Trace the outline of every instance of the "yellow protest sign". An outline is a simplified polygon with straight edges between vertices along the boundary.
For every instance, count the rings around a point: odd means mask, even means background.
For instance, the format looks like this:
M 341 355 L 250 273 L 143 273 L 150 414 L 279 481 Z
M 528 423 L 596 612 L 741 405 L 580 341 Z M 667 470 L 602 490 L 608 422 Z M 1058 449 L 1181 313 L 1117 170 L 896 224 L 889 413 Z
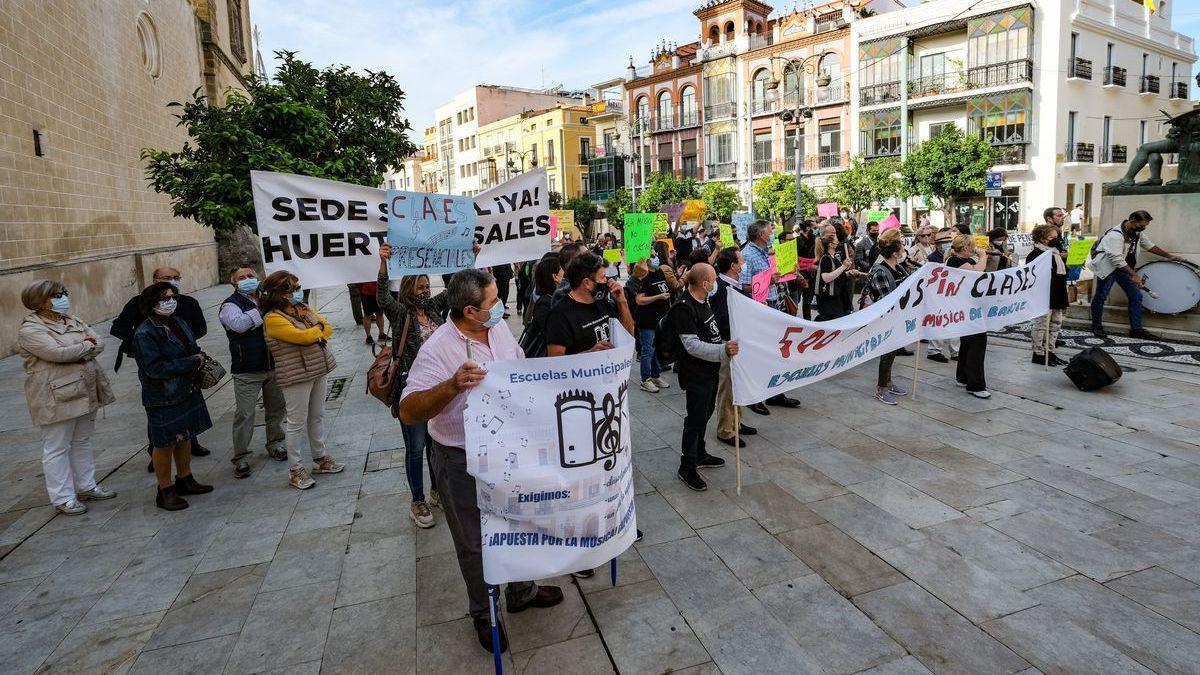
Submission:
M 990 244 L 988 237 L 985 235 L 972 235 L 977 248 L 985 251 L 989 248 Z
M 678 222 L 702 222 L 704 219 L 706 208 L 704 201 L 700 200 L 685 200 L 683 203 L 683 209 Z
M 622 253 L 621 249 L 605 249 L 603 252 L 603 259 L 610 264 L 615 263 L 620 263 L 622 260 Z
M 570 234 L 574 241 L 580 241 L 583 237 L 582 233 L 576 225 L 575 220 L 575 215 L 573 210 L 549 210 L 551 216 L 557 218 L 557 232 Z
M 797 240 L 793 239 L 781 244 L 777 244 L 775 248 L 775 254 L 777 271 L 779 275 L 786 275 L 795 272 L 798 258 Z
M 653 228 L 653 232 L 656 237 L 666 237 L 669 233 L 669 223 L 668 214 L 664 213 L 654 213 Z
M 737 245 L 734 237 L 733 228 L 731 224 L 720 223 L 719 226 L 720 239 L 722 248 L 733 247 Z
M 1084 265 L 1086 262 L 1095 239 L 1085 238 L 1087 239 L 1074 240 L 1070 242 L 1066 262 L 1067 265 L 1074 266 Z

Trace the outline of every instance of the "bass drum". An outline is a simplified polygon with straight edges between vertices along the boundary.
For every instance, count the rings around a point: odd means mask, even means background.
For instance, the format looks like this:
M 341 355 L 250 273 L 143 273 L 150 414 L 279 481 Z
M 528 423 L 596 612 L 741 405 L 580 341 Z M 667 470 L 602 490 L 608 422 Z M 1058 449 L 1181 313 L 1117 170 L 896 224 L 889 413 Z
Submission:
M 1188 311 L 1200 303 L 1200 266 L 1189 262 L 1166 260 L 1158 260 L 1143 265 L 1137 269 L 1143 280 L 1144 287 L 1155 294 L 1143 293 L 1142 303 L 1144 308 L 1157 313 L 1168 314 L 1178 314 Z

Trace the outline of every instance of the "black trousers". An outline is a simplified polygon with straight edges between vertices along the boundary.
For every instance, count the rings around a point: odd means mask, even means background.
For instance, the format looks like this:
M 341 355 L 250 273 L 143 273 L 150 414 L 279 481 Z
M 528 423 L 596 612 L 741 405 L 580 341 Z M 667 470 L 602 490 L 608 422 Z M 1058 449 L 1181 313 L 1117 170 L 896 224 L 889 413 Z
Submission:
M 843 317 L 850 313 L 848 307 L 845 303 L 843 297 L 840 295 L 831 296 L 823 294 L 817 296 L 816 301 L 818 313 L 817 321 L 827 321 Z
M 879 360 L 877 380 L 877 387 L 882 388 L 887 386 L 892 381 L 891 372 L 894 361 L 900 350 L 895 350 L 881 356 Z
M 808 280 L 808 284 L 801 288 L 801 301 L 800 301 L 802 316 L 805 320 L 811 320 L 812 308 L 811 306 L 814 300 L 815 286 L 815 276 L 805 273 L 801 274 Z
M 502 305 L 506 308 L 508 303 L 511 277 L 507 278 L 496 278 L 496 282 L 497 286 L 499 299 Z
M 681 460 L 681 468 L 695 468 L 699 462 L 707 453 L 704 437 L 707 425 L 714 412 L 719 378 L 696 382 L 690 381 L 684 386 L 686 410 L 682 435 Z
M 959 359 L 957 364 L 956 377 L 957 381 L 966 385 L 967 390 L 971 392 L 986 390 L 985 370 L 985 360 L 987 345 L 987 333 L 982 333 L 960 337 Z

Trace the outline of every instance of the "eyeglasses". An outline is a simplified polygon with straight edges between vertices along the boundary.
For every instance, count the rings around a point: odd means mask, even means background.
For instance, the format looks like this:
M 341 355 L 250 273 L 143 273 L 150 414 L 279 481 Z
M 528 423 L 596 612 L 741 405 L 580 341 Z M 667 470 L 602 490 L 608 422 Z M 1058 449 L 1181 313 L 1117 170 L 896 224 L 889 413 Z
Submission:
M 181 275 L 174 275 L 176 276 L 160 277 L 155 277 L 160 281 L 178 281 L 182 279 Z
M 52 299 L 58 299 L 64 297 L 69 297 L 69 292 L 65 289 L 61 291 L 53 294 L 51 296 Z

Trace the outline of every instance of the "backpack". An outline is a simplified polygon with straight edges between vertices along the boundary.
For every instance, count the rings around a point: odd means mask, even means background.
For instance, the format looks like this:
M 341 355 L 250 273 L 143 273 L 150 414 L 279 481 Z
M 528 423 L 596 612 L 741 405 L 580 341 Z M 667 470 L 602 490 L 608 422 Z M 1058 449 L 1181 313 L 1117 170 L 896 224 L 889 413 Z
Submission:
M 534 313 L 533 306 L 544 301 L 553 307 L 552 297 L 543 295 L 539 297 L 530 307 L 529 312 L 530 320 L 527 324 L 518 342 L 524 353 L 526 358 L 538 358 L 546 356 L 547 350 L 547 345 L 543 326 L 538 327 L 532 319 Z
M 674 313 L 680 311 L 692 311 L 687 308 L 679 309 L 684 303 L 681 299 L 674 302 L 663 317 L 659 321 L 655 336 L 655 356 L 660 364 L 668 364 L 676 362 L 683 352 L 682 342 L 675 328 L 672 318 Z

